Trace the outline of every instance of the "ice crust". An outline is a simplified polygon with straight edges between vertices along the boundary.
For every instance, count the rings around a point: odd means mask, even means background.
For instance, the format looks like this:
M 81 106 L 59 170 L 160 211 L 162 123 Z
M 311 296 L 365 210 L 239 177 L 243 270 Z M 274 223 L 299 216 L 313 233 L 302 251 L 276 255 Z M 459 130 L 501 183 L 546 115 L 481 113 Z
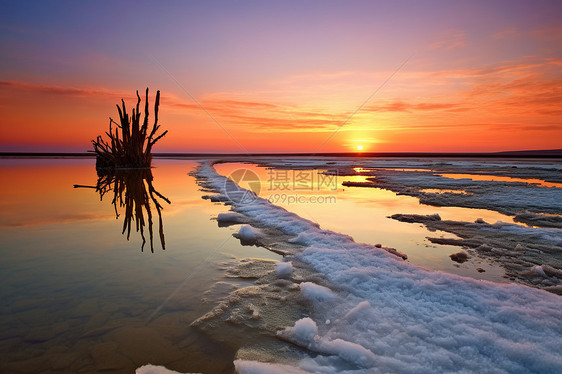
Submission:
M 241 204 L 231 192 L 241 191 L 232 182 L 217 174 L 210 164 L 203 164 L 198 171 L 200 177 L 206 180 L 210 187 L 231 198 L 232 209 L 265 227 L 273 227 L 293 237 L 292 241 L 302 249 L 293 255 L 324 275 L 333 285 L 337 285 L 338 291 L 310 283 L 300 286 L 303 297 L 311 299 L 315 313 L 284 329 L 280 336 L 317 353 L 309 358 L 294 364 L 302 370 L 325 373 L 392 372 L 416 373 L 421 372 L 540 372 L 549 373 L 562 372 L 562 297 L 521 285 L 503 285 L 470 279 L 440 272 L 432 272 L 412 265 L 374 246 L 356 243 L 348 236 L 321 229 L 318 225 L 259 198 L 248 204 Z M 236 366 L 240 373 L 255 373 L 264 364 L 239 361 Z M 320 326 L 314 321 L 328 321 L 332 323 Z
M 548 182 L 562 183 L 561 163 L 554 163 L 549 165 L 527 164 L 518 163 L 517 165 L 467 162 L 431 162 L 423 164 L 410 161 L 403 161 L 399 171 L 388 169 L 382 161 L 372 162 L 380 167 L 370 169 L 360 174 L 367 177 L 368 182 L 345 182 L 344 176 L 344 185 L 363 187 L 376 187 L 390 190 L 397 193 L 417 197 L 422 204 L 438 206 L 453 206 L 494 210 L 504 214 L 517 216 L 516 221 L 532 223 L 549 227 L 562 227 L 562 218 L 543 214 L 562 214 L 562 188 L 550 187 L 542 187 L 533 183 L 532 179 L 542 179 Z M 514 177 L 522 181 L 499 181 L 475 180 L 468 178 L 455 179 L 450 174 L 459 174 Z M 338 163 L 333 169 L 344 175 L 356 175 L 355 171 Z M 435 189 L 445 191 L 440 193 L 426 191 Z M 466 193 L 446 192 L 452 190 L 459 190 Z
M 325 157 L 320 160 L 316 158 L 299 157 L 292 158 L 288 157 L 282 160 L 277 157 L 270 158 L 266 157 L 262 157 L 256 162 L 271 167 L 281 168 L 285 167 L 294 169 L 303 168 L 309 168 L 328 169 L 336 167 L 353 167 L 358 166 L 366 169 L 371 168 L 396 168 L 405 169 L 450 168 L 461 171 L 466 170 L 478 170 L 483 164 L 481 160 L 455 159 L 450 159 L 446 160 L 441 159 L 433 161 L 426 158 L 405 158 L 401 157 L 396 159 L 389 158 L 385 159 L 383 158 L 333 157 L 335 158 Z M 517 165 L 514 165 L 512 160 L 497 161 L 499 162 L 486 162 L 486 166 L 500 170 L 510 169 L 514 166 L 535 172 L 546 171 L 562 171 L 562 164 L 558 162 L 549 162 L 536 160 L 532 161 L 517 160 Z
M 430 202 L 432 198 L 455 200 L 453 204 L 471 207 L 486 207 L 491 206 L 496 207 L 498 211 L 510 214 L 527 209 L 542 211 L 550 211 L 554 212 L 562 210 L 562 189 L 556 188 L 531 188 L 523 182 L 508 182 L 476 181 L 469 179 L 453 179 L 436 175 L 407 175 L 403 173 L 387 177 L 393 183 L 409 187 L 432 188 L 464 188 L 469 187 L 474 191 L 476 187 L 483 193 L 461 194 L 452 194 L 436 197 L 431 194 L 421 195 L 424 200 Z

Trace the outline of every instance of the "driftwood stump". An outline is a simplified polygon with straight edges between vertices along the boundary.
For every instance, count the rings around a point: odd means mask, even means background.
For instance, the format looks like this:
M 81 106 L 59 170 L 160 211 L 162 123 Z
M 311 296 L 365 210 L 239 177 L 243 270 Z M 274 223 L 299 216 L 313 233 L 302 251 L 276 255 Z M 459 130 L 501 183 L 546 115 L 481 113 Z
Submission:
M 99 170 L 111 170 L 127 168 L 148 168 L 151 166 L 152 154 L 151 155 L 152 148 L 157 141 L 167 134 L 167 130 L 157 136 L 157 131 L 161 128 L 158 124 L 158 113 L 160 98 L 160 91 L 157 91 L 154 108 L 154 122 L 149 132 L 149 121 L 148 87 L 145 95 L 144 118 L 141 125 L 141 116 L 140 107 L 141 99 L 138 92 L 136 92 L 137 100 L 136 107 L 132 109 L 132 113 L 131 117 L 127 112 L 123 98 L 120 106 L 116 104 L 119 116 L 119 122 L 114 121 L 110 116 L 109 121 L 109 131 L 104 132 L 109 139 L 105 141 L 100 135 L 92 142 L 96 156 L 96 168 Z

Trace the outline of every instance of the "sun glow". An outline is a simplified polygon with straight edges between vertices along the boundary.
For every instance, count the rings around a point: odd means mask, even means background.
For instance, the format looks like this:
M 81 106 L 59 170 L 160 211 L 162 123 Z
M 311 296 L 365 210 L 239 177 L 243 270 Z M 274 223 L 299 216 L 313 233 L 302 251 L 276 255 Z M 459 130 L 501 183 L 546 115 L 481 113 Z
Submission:
M 356 148 L 357 151 L 363 151 L 364 147 L 363 145 L 357 145 Z

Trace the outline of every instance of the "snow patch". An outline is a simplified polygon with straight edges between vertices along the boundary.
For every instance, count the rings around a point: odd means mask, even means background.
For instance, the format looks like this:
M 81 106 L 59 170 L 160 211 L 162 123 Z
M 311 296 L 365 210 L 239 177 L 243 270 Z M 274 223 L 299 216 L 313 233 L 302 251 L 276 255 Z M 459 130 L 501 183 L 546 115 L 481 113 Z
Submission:
M 280 262 L 276 263 L 276 273 L 278 277 L 283 278 L 290 278 L 292 274 L 293 268 L 292 263 L 290 262 Z
M 355 343 L 338 338 L 332 340 L 328 338 L 318 336 L 318 329 L 316 323 L 311 319 L 307 317 L 297 321 L 293 327 L 289 327 L 277 334 L 282 337 L 312 351 L 325 355 L 329 355 L 338 356 L 345 361 L 361 368 L 369 368 L 375 365 L 376 361 L 376 357 L 371 351 L 360 345 Z
M 217 221 L 221 224 L 233 224 L 240 223 L 244 222 L 244 216 L 240 214 L 231 212 L 227 212 L 229 213 L 219 213 L 217 217 Z
M 170 370 L 162 366 L 157 366 L 149 364 L 140 367 L 135 370 L 135 374 L 182 374 L 182 373 L 175 371 Z
M 539 275 L 537 276 L 547 277 L 546 273 L 544 271 L 543 267 L 540 265 L 536 265 L 532 267 L 531 272 L 534 274 Z
M 315 340 L 318 336 L 318 328 L 316 323 L 309 317 L 305 317 L 297 321 L 293 327 L 287 327 L 285 330 L 278 332 L 278 335 L 283 337 L 296 343 L 301 346 L 307 347 L 311 347 Z
M 367 301 L 366 300 L 357 304 L 355 307 L 345 314 L 344 319 L 348 320 L 356 318 L 361 315 L 363 311 L 369 310 L 371 308 L 371 304 Z
M 301 282 L 300 285 L 301 293 L 304 298 L 308 300 L 315 301 L 326 301 L 333 300 L 336 296 L 329 288 L 310 282 Z
M 546 264 L 542 264 L 544 265 L 536 265 L 532 267 L 528 272 L 532 275 L 539 276 L 544 278 L 553 277 L 562 278 L 562 271 L 551 266 Z
M 239 230 L 237 234 L 238 237 L 242 240 L 248 242 L 256 242 L 262 235 L 261 231 L 249 225 L 243 225 Z
M 201 198 L 206 199 L 207 199 L 211 201 L 212 202 L 225 202 L 229 200 L 230 199 L 226 196 L 222 194 L 217 194 L 213 195 L 206 195 Z
M 267 363 L 251 361 L 241 360 L 235 360 L 234 362 L 235 368 L 237 373 L 242 374 L 307 374 L 310 372 L 304 371 L 295 367 L 287 365 Z

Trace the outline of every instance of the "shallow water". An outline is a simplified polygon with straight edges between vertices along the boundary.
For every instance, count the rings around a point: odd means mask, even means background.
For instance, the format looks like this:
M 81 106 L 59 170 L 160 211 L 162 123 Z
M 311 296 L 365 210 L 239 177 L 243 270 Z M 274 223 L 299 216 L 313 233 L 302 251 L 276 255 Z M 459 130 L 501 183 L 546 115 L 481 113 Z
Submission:
M 376 244 L 394 248 L 408 255 L 408 261 L 428 269 L 444 271 L 455 274 L 499 282 L 505 282 L 503 267 L 482 259 L 474 258 L 462 264 L 452 261 L 449 255 L 461 251 L 458 246 L 432 244 L 426 237 L 457 238 L 452 234 L 440 231 L 432 232 L 422 225 L 401 222 L 388 218 L 392 214 L 400 213 L 426 215 L 438 213 L 444 220 L 457 220 L 473 222 L 479 218 L 492 223 L 498 221 L 513 222 L 511 217 L 489 210 L 452 207 L 435 207 L 420 204 L 417 198 L 401 195 L 397 195 L 393 192 L 376 188 L 346 187 L 341 185 L 343 181 L 364 182 L 367 176 L 335 176 L 331 179 L 325 179 L 324 170 L 293 170 L 289 169 L 277 170 L 244 163 L 228 163 L 214 165 L 218 173 L 226 176 L 235 175 L 241 170 L 250 170 L 256 175 L 247 173 L 242 181 L 237 180 L 241 186 L 252 190 L 273 203 L 282 206 L 304 218 L 319 223 L 322 228 L 352 236 L 358 242 Z
M 233 372 L 232 361 L 237 347 L 225 347 L 188 327 L 191 322 L 213 308 L 220 299 L 242 284 L 225 277 L 219 265 L 239 258 L 252 257 L 279 259 L 278 255 L 256 247 L 243 247 L 232 235 L 234 228 L 219 228 L 211 218 L 226 210 L 224 206 L 201 199 L 202 192 L 188 173 L 197 163 L 187 161 L 157 160 L 152 171 L 154 189 L 170 200 L 170 205 L 157 198 L 163 207 L 162 215 L 166 249 L 161 249 L 157 215 L 151 200 L 154 226 L 154 253 L 150 253 L 148 223 L 144 230 L 148 242 L 141 253 L 142 239 L 133 226 L 129 242 L 121 232 L 126 209 L 118 208 L 120 216 L 116 220 L 111 193 L 106 194 L 101 202 L 95 190 L 87 188 L 73 189 L 74 184 L 95 185 L 97 178 L 93 160 L 0 160 L 2 180 L 0 203 L 3 212 L 0 224 L 1 237 L 0 296 L 2 303 L 0 310 L 0 371 L 29 373 L 46 372 L 133 372 L 136 367 L 146 363 L 161 364 L 178 371 Z

